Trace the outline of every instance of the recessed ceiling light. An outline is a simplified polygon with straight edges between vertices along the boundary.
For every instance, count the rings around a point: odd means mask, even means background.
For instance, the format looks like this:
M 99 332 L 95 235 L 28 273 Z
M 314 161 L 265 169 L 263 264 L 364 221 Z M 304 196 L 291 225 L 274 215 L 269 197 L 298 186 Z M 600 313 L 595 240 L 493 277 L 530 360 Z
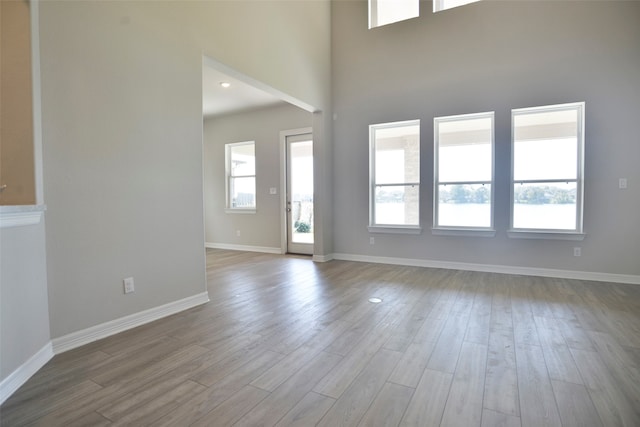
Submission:
M 228 82 L 220 82 L 220 86 L 224 88 L 228 88 L 232 85 Z
M 368 301 L 375 304 L 381 303 L 383 300 L 381 298 L 373 297 L 371 299 L 370 297 Z

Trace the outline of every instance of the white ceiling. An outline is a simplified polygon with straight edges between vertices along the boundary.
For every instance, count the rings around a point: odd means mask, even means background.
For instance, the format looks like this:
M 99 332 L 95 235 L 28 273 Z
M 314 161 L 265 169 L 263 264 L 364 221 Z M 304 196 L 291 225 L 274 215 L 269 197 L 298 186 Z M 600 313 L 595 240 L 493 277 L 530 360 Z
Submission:
M 208 117 L 259 108 L 284 103 L 282 99 L 232 77 L 203 63 L 203 116 Z M 220 82 L 227 82 L 232 85 L 228 88 L 224 88 L 220 86 Z

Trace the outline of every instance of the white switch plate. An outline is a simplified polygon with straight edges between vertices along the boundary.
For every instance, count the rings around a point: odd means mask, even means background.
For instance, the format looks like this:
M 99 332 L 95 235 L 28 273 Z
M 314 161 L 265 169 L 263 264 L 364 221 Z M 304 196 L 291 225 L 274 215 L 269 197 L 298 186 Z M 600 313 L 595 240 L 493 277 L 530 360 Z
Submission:
M 620 178 L 619 181 L 619 189 L 627 189 L 627 179 L 625 178 Z
M 134 281 L 133 277 L 128 277 L 130 278 L 125 278 L 123 281 L 124 289 L 124 293 L 126 294 L 134 292 Z
M 271 187 L 269 191 L 270 194 L 272 195 L 276 195 L 277 193 L 277 188 L 275 187 Z

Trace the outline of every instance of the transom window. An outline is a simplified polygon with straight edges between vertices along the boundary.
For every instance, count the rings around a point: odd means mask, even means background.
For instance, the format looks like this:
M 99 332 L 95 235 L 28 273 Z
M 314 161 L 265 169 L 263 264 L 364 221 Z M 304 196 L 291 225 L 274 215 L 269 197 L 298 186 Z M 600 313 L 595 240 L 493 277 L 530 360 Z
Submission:
M 481 0 L 433 0 L 433 13 L 461 6 L 480 1 Z
M 255 211 L 256 205 L 255 141 L 249 141 L 247 142 L 231 143 L 225 145 L 226 170 L 226 181 L 227 209 L 238 211 Z
M 493 166 L 494 134 L 494 112 L 434 118 L 435 151 L 434 156 L 434 228 L 493 229 Z
M 582 233 L 584 129 L 584 103 L 565 104 L 512 110 L 512 185 L 511 224 L 513 230 L 553 232 L 569 232 Z
M 369 29 L 397 22 L 417 17 L 419 16 L 419 0 L 369 0 Z
M 369 29 L 406 20 L 413 18 L 419 17 L 419 0 L 368 0 L 368 13 Z M 433 0 L 433 11 L 434 13 L 481 1 L 479 0 Z
M 370 125 L 370 175 L 371 179 L 370 200 L 370 226 L 408 227 L 419 228 L 420 163 L 420 120 L 415 120 L 408 121 Z

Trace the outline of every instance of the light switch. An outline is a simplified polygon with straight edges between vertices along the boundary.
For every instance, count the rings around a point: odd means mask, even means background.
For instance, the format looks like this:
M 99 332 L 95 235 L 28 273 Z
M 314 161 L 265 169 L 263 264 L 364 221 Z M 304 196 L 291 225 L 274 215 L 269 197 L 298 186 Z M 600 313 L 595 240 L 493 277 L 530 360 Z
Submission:
M 627 179 L 625 178 L 620 178 L 619 181 L 619 189 L 627 189 Z

